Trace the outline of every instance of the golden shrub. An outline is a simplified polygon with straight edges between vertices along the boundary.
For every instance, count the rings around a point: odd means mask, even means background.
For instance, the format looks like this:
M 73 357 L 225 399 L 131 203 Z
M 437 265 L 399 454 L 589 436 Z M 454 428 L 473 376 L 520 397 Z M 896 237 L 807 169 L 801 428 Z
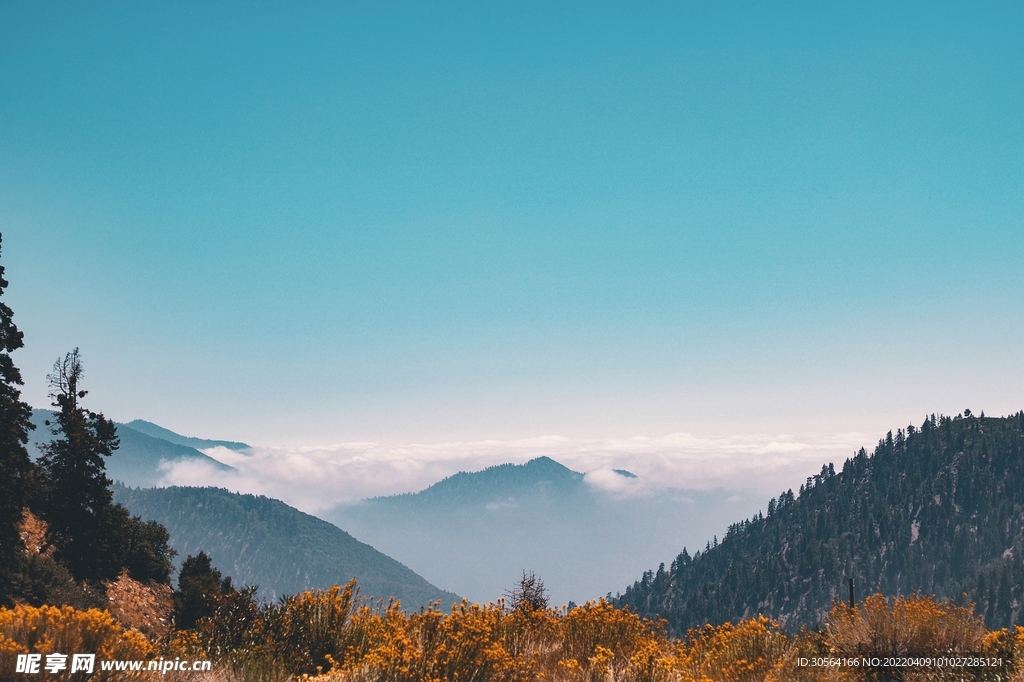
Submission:
M 154 649 L 144 636 L 134 630 L 125 630 L 105 611 L 91 609 L 83 611 L 67 606 L 62 607 L 48 606 L 35 607 L 20 605 L 12 609 L 0 608 L 0 679 L 13 679 L 16 654 L 23 653 L 96 654 L 95 672 L 89 678 L 100 681 L 126 674 L 100 671 L 99 660 L 142 660 L 150 658 L 154 653 Z M 71 677 L 65 672 L 57 676 Z M 44 672 L 42 677 L 50 676 Z
M 853 609 L 838 605 L 831 613 L 822 631 L 786 634 L 778 623 L 763 616 L 691 630 L 681 641 L 669 638 L 662 623 L 652 622 L 602 600 L 569 610 L 520 608 L 509 612 L 502 603 L 478 605 L 462 602 L 446 614 L 436 606 L 406 614 L 397 603 L 358 606 L 357 591 L 352 583 L 344 588 L 306 592 L 274 606 L 258 607 L 242 595 L 228 602 L 195 633 L 177 633 L 170 643 L 181 651 L 209 651 L 232 682 L 284 682 L 287 678 L 331 682 L 844 682 L 891 680 L 917 681 L 1010 679 L 1024 682 L 1024 675 L 1012 678 L 1015 652 L 1024 650 L 1024 629 L 988 632 L 970 608 L 919 596 L 888 599 L 875 595 Z M 799 667 L 798 658 L 979 652 L 1008 661 L 1000 671 L 900 670 Z
M 1004 659 L 1004 667 L 999 669 L 915 666 L 899 669 L 872 668 L 864 669 L 844 668 L 836 678 L 843 681 L 897 679 L 906 681 L 937 682 L 948 680 L 1006 680 L 1013 668 L 1015 641 L 1008 631 L 987 632 L 981 617 L 974 614 L 973 605 L 961 606 L 950 600 L 937 602 L 934 598 L 917 595 L 887 598 L 877 593 L 853 608 L 838 604 L 832 609 L 826 625 L 825 638 L 828 650 L 832 655 L 842 657 L 897 657 L 922 658 L 964 655 L 978 655 Z
M 335 586 L 327 590 L 317 590 L 307 591 L 293 597 L 285 597 L 279 606 L 270 610 L 267 616 L 273 626 L 266 629 L 273 634 L 275 647 L 288 664 L 288 668 L 294 672 L 311 674 L 328 670 L 332 667 L 332 662 L 341 657 L 346 645 L 346 629 L 354 606 L 355 584 L 353 579 L 344 588 Z
M 345 657 L 337 671 L 337 677 L 344 679 L 406 681 L 472 680 L 476 682 L 516 682 L 530 679 L 534 661 L 530 655 L 513 655 L 506 646 L 506 636 L 523 634 L 526 628 L 506 627 L 509 617 L 499 605 L 470 605 L 465 601 L 446 615 L 433 607 L 407 616 L 394 605 L 384 609 L 373 610 L 367 607 L 358 610 L 352 620 Z
M 885 655 L 906 655 L 980 651 L 986 631 L 980 616 L 975 616 L 972 608 L 958 605 L 952 601 L 938 602 L 931 598 L 918 595 L 888 599 L 879 594 L 868 597 L 859 605 L 851 609 L 839 604 L 831 611 L 827 627 L 828 643 L 835 653 L 845 655 L 880 654 Z
M 677 654 L 674 667 L 683 680 L 698 682 L 760 682 L 773 676 L 776 680 L 783 669 L 793 666 L 790 659 L 791 641 L 782 631 L 778 623 L 763 616 L 757 616 L 734 625 L 728 622 L 716 627 L 708 625 L 703 628 L 689 631 Z
M 588 680 L 654 680 L 665 675 L 670 665 L 672 653 L 663 626 L 641 618 L 627 609 L 619 609 L 602 599 L 573 609 L 560 618 L 560 666 L 564 671 L 579 670 L 571 679 Z
M 365 606 L 355 611 L 346 627 L 348 647 L 327 678 L 340 682 L 435 682 L 463 680 L 475 682 L 525 682 L 533 680 L 572 682 L 615 680 L 625 682 L 665 679 L 672 652 L 664 633 L 628 611 L 616 609 L 603 600 L 573 610 L 567 614 L 557 610 L 521 608 L 508 613 L 502 604 L 473 605 L 463 602 L 446 615 L 435 607 L 407 615 L 394 606 L 374 609 Z

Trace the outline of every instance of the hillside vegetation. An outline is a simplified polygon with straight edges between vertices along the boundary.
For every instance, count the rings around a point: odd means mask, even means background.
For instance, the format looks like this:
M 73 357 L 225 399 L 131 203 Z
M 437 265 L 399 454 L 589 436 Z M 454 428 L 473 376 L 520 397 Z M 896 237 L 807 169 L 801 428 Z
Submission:
M 259 586 L 261 595 L 271 600 L 313 588 L 325 588 L 357 578 L 366 594 L 385 598 L 394 596 L 413 609 L 437 600 L 447 605 L 460 600 L 457 595 L 440 590 L 406 567 L 327 522 L 301 512 L 277 500 L 259 496 L 231 493 L 223 489 L 178 487 L 154 489 L 132 489 L 114 486 L 114 499 L 142 518 L 156 520 L 169 530 L 171 544 L 181 558 L 204 550 L 217 566 L 238 584 Z
M 409 614 L 386 604 L 368 604 L 360 600 L 354 584 L 294 595 L 274 604 L 257 604 L 250 588 L 220 596 L 212 613 L 188 630 L 178 630 L 152 644 L 133 631 L 122 631 L 105 613 L 52 607 L 0 609 L 0 680 L 13 668 L 16 654 L 74 650 L 98 651 L 101 659 L 213 660 L 212 673 L 170 673 L 168 680 L 202 680 L 342 682 L 858 682 L 894 680 L 925 682 L 1023 682 L 1018 653 L 1024 651 L 1024 628 L 987 631 L 971 609 L 922 597 L 886 599 L 877 594 L 853 608 L 838 604 L 827 617 L 822 631 L 788 633 L 776 622 L 762 616 L 693 630 L 680 639 L 669 638 L 663 626 L 601 600 L 571 609 L 534 608 L 528 601 L 513 609 L 504 604 L 456 605 L 447 613 L 434 607 Z M 127 672 L 117 679 L 139 679 Z
M 690 555 L 685 549 L 669 566 L 647 572 L 615 600 L 643 615 L 665 617 L 676 633 L 704 623 L 723 623 L 762 613 L 790 625 L 821 623 L 834 599 L 846 599 L 847 580 L 852 578 L 860 593 L 905 594 L 920 592 L 945 598 L 969 595 L 990 628 L 1021 623 L 1024 579 L 1024 412 L 1005 418 L 976 417 L 968 411 L 956 417 L 930 417 L 920 426 L 887 434 L 870 455 L 862 449 L 837 472 L 830 463 L 795 493 L 789 491 L 770 503 L 767 512 L 731 526 L 721 543 Z

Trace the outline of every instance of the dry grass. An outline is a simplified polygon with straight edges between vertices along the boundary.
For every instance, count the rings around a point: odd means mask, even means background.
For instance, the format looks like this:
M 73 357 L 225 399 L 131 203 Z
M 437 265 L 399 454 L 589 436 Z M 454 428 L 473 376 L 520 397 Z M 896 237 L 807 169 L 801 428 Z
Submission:
M 52 555 L 54 548 L 48 547 L 47 538 L 48 525 L 26 508 L 23 511 L 23 518 L 19 528 L 19 533 L 27 554 L 31 556 L 41 554 L 45 552 Z
M 114 618 L 124 626 L 138 630 L 151 641 L 158 641 L 169 635 L 171 627 L 171 615 L 174 607 L 172 590 L 169 586 L 156 583 L 143 584 L 131 578 L 125 570 L 116 581 L 104 583 L 109 603 L 108 609 Z

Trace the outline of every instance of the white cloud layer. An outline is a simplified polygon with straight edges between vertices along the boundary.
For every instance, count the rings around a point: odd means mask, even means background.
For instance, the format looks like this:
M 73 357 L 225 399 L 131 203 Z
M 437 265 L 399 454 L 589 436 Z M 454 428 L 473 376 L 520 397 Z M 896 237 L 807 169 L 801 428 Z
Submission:
M 704 439 L 683 432 L 663 436 L 616 439 L 575 440 L 554 436 L 508 441 L 457 442 L 387 446 L 371 443 L 347 443 L 289 448 L 254 448 L 246 454 L 218 447 L 203 452 L 236 469 L 223 472 L 201 462 L 181 461 L 164 464 L 161 485 L 205 485 L 275 497 L 314 515 L 337 505 L 368 497 L 418 491 L 458 471 L 474 471 L 505 462 L 520 463 L 544 455 L 585 474 L 587 483 L 616 495 L 633 495 L 651 488 L 669 487 L 700 490 L 743 489 L 771 496 L 789 488 L 797 488 L 807 476 L 817 473 L 823 463 L 834 462 L 837 467 L 858 448 L 872 444 L 866 434 L 852 433 L 833 435 L 751 435 Z M 614 469 L 628 470 L 637 476 L 636 480 L 615 473 Z

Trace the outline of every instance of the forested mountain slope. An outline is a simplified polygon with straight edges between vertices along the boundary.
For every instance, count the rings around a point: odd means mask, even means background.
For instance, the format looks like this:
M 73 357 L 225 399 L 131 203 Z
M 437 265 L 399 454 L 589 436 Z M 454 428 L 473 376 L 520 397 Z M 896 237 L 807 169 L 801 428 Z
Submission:
M 676 633 L 705 622 L 717 623 L 762 613 L 794 625 L 818 623 L 834 599 L 845 599 L 847 580 L 853 577 L 860 597 L 877 591 L 889 595 L 921 592 L 947 598 L 967 593 L 990 628 L 1021 622 L 1024 579 L 1024 412 L 1005 418 L 974 417 L 968 411 L 954 418 L 930 416 L 919 429 L 912 426 L 883 438 L 871 456 L 862 449 L 836 473 L 830 463 L 795 495 L 790 490 L 769 504 L 768 513 L 731 526 L 721 543 L 690 556 L 685 549 L 669 566 L 648 572 L 615 600 L 645 615 L 666 617 Z
M 460 599 L 457 595 L 438 589 L 408 568 L 331 524 L 301 512 L 277 500 L 259 496 L 231 493 L 223 489 L 178 487 L 150 489 L 131 489 L 115 485 L 114 499 L 145 520 L 156 520 L 167 528 L 179 560 L 204 550 L 221 572 L 232 577 L 236 585 L 259 585 L 261 596 L 271 599 L 313 588 L 322 589 L 357 578 L 363 595 L 381 598 L 398 597 L 405 607 L 415 609 L 439 599 L 445 609 Z

